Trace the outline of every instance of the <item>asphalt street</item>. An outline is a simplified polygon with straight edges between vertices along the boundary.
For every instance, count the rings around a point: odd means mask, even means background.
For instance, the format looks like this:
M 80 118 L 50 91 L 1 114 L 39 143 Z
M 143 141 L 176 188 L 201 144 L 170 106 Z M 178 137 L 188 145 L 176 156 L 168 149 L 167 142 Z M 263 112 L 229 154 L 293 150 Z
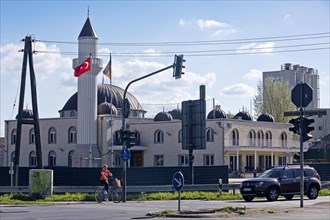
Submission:
M 142 202 L 131 201 L 124 203 L 115 204 L 110 202 L 98 204 L 94 202 L 78 202 L 43 205 L 0 205 L 0 219 L 4 220 L 79 220 L 110 219 L 118 220 L 125 219 L 152 219 L 145 215 L 150 212 L 169 210 L 178 210 L 178 200 L 173 201 L 140 201 Z M 330 196 L 320 197 L 315 200 L 304 199 L 304 207 L 300 209 L 300 199 L 294 199 L 290 201 L 282 199 L 275 202 L 268 202 L 265 200 L 255 200 L 249 203 L 242 201 L 219 201 L 181 200 L 181 210 L 188 210 L 211 209 L 221 208 L 230 206 L 234 207 L 265 208 L 283 209 L 287 211 L 263 215 L 242 216 L 229 219 L 247 219 L 251 220 L 256 219 L 288 219 L 292 220 L 297 219 L 307 219 L 330 220 Z M 218 217 L 214 218 L 209 218 L 204 217 L 198 219 L 219 219 Z M 168 219 L 179 219 L 177 218 L 165 218 Z M 165 219 L 163 218 L 152 218 L 155 219 Z

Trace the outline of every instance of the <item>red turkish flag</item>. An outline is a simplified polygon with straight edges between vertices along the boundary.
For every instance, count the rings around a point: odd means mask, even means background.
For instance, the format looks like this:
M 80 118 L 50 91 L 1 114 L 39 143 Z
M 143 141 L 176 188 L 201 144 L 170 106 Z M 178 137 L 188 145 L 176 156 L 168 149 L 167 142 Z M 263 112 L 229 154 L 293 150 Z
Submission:
M 74 76 L 77 77 L 78 77 L 84 73 L 89 71 L 90 69 L 90 57 L 88 57 L 82 64 L 74 68 Z

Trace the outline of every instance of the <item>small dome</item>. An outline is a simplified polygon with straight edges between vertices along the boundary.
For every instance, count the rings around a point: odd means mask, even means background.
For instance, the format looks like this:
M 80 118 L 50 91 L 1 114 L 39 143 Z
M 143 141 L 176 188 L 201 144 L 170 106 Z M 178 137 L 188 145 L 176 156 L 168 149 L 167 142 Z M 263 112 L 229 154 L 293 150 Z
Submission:
M 172 121 L 173 119 L 172 115 L 166 112 L 161 112 L 159 113 L 155 116 L 154 121 Z
M 219 109 L 214 109 L 208 113 L 207 118 L 208 119 L 212 119 L 223 118 L 227 118 L 227 116 L 225 112 L 223 110 Z
M 257 119 L 257 121 L 271 122 L 275 122 L 274 117 L 271 115 L 267 113 L 264 113 L 260 115 Z
M 22 119 L 33 119 L 33 111 L 29 109 L 24 109 L 22 112 Z M 16 117 L 17 120 L 18 116 L 18 114 Z
M 104 102 L 99 105 L 98 104 L 97 114 L 100 115 L 105 115 L 105 114 L 109 115 L 113 114 L 111 115 L 117 115 L 118 113 L 116 107 L 110 103 L 106 101 Z
M 234 116 L 234 119 L 240 119 L 245 120 L 252 121 L 252 119 L 251 115 L 247 112 L 246 111 L 242 111 L 238 113 Z
M 182 120 L 182 114 L 181 109 L 173 109 L 173 110 L 168 112 L 172 117 L 174 119 Z

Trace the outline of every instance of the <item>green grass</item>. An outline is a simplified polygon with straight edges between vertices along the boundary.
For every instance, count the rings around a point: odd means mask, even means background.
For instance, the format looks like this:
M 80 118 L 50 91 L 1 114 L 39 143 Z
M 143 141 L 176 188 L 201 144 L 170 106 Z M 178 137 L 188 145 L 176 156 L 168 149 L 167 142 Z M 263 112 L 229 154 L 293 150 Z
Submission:
M 0 196 L 0 204 L 40 204 L 45 203 L 64 202 L 68 202 L 77 201 L 75 202 L 84 201 L 95 201 L 94 194 L 82 193 L 53 194 L 53 197 L 48 197 L 43 199 L 36 195 L 31 196 L 27 194 L 17 193 L 13 193 L 9 194 L 5 194 Z M 221 196 L 218 192 L 195 192 L 183 191 L 181 194 L 181 199 L 184 200 L 241 200 L 242 198 L 238 192 L 234 195 L 231 193 L 223 192 Z M 178 200 L 178 192 L 160 192 L 158 193 L 128 194 L 127 199 L 129 201 L 135 201 L 158 200 Z M 319 196 L 330 196 L 330 189 L 324 189 L 319 192 Z

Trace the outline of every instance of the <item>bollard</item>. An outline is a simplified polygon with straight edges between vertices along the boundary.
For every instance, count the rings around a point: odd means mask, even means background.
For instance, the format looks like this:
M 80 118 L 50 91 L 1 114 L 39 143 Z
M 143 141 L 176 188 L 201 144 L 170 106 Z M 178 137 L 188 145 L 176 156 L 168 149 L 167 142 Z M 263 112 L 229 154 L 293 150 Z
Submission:
M 219 191 L 220 197 L 222 194 L 222 187 L 223 189 L 222 179 L 219 179 Z

